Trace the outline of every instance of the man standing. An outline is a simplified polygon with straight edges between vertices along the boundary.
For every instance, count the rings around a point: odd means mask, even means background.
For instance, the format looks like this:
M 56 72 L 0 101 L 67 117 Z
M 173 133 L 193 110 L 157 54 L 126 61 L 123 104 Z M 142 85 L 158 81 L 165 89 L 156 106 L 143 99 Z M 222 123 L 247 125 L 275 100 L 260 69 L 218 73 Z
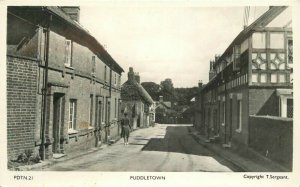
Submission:
M 128 145 L 128 140 L 130 133 L 131 127 L 129 118 L 127 117 L 127 113 L 124 113 L 124 117 L 121 121 L 121 126 L 122 128 L 121 137 L 125 138 L 124 139 L 124 145 Z

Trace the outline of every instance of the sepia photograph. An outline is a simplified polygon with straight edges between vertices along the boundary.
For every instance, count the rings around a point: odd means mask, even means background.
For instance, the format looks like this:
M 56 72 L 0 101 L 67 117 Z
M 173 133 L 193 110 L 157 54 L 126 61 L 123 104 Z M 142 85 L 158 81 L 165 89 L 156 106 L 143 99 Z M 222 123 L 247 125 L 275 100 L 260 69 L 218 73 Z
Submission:
M 202 6 L 191 4 L 180 5 L 158 2 L 153 5 L 138 3 L 124 3 L 115 7 L 113 3 L 104 2 L 75 5 L 67 4 L 54 6 L 20 5 L 8 5 L 4 7 L 5 13 L 6 46 L 3 45 L 6 64 L 5 77 L 6 124 L 5 128 L 6 170 L 13 173 L 13 181 L 32 180 L 36 178 L 30 172 L 41 174 L 49 172 L 58 172 L 62 175 L 75 172 L 110 173 L 115 174 L 122 172 L 128 173 L 128 180 L 135 181 L 153 180 L 162 181 L 166 180 L 165 172 L 179 173 L 186 172 L 199 176 L 207 172 L 219 174 L 242 173 L 240 179 L 287 181 L 292 178 L 288 175 L 295 172 L 294 96 L 293 79 L 293 5 L 288 5 Z M 255 172 L 264 173 L 256 176 Z

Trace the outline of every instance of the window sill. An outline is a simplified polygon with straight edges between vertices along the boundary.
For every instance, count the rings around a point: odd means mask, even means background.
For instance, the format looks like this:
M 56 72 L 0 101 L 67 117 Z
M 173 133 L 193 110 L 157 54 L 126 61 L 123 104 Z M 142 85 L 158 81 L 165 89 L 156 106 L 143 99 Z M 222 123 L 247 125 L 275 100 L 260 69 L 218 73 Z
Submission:
M 88 129 L 89 130 L 94 129 L 94 127 L 89 126 Z
M 70 66 L 65 64 L 65 67 L 69 69 L 74 70 L 74 67 Z
M 242 131 L 242 129 L 237 129 L 235 130 L 237 133 L 241 133 Z
M 78 133 L 78 131 L 73 129 L 69 129 L 68 132 L 68 134 L 74 134 Z
M 221 123 L 221 126 L 225 126 L 225 124 L 223 123 Z

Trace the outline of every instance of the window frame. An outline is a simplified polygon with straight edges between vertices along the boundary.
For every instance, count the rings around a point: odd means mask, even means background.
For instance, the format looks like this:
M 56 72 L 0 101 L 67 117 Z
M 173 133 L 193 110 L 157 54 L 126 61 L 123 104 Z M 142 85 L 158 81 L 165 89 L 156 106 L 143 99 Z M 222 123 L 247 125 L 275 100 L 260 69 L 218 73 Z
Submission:
M 72 62 L 73 50 L 73 41 L 71 40 L 66 39 L 65 42 L 65 60 L 64 65 L 67 67 L 71 67 L 73 66 Z
M 69 111 L 68 126 L 68 130 L 69 132 L 73 132 L 76 131 L 76 117 L 77 113 L 76 115 L 77 105 L 77 100 L 75 99 L 70 99 L 69 102 Z M 72 106 L 72 110 L 71 112 L 71 108 Z

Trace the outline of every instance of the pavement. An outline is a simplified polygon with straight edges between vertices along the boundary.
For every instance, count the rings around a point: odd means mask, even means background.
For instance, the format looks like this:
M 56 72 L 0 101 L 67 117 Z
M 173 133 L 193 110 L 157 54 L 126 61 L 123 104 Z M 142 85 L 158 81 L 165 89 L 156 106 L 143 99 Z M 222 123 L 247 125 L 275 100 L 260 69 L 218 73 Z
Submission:
M 164 125 L 158 124 L 157 126 L 137 130 L 131 133 L 129 141 L 129 145 L 124 145 L 123 140 L 116 141 L 114 144 L 110 145 L 105 144 L 100 147 L 93 148 L 86 152 L 78 151 L 60 158 L 47 160 L 37 164 L 18 168 L 17 170 L 50 171 L 137 171 L 158 172 L 162 171 L 167 172 L 187 172 L 191 171 L 196 172 L 242 172 L 246 171 L 253 172 L 287 171 L 285 168 L 260 155 L 252 150 L 248 150 L 246 154 L 241 155 L 228 148 L 224 148 L 219 144 L 211 143 L 207 143 L 205 137 L 201 136 L 191 125 Z
M 250 148 L 245 149 L 239 152 L 230 148 L 225 148 L 219 143 L 207 142 L 207 138 L 202 135 L 201 135 L 192 127 L 191 126 L 192 135 L 198 143 L 212 151 L 233 164 L 237 166 L 236 167 L 240 168 L 240 171 L 251 172 L 286 172 L 290 171 L 289 169 L 267 158 Z

